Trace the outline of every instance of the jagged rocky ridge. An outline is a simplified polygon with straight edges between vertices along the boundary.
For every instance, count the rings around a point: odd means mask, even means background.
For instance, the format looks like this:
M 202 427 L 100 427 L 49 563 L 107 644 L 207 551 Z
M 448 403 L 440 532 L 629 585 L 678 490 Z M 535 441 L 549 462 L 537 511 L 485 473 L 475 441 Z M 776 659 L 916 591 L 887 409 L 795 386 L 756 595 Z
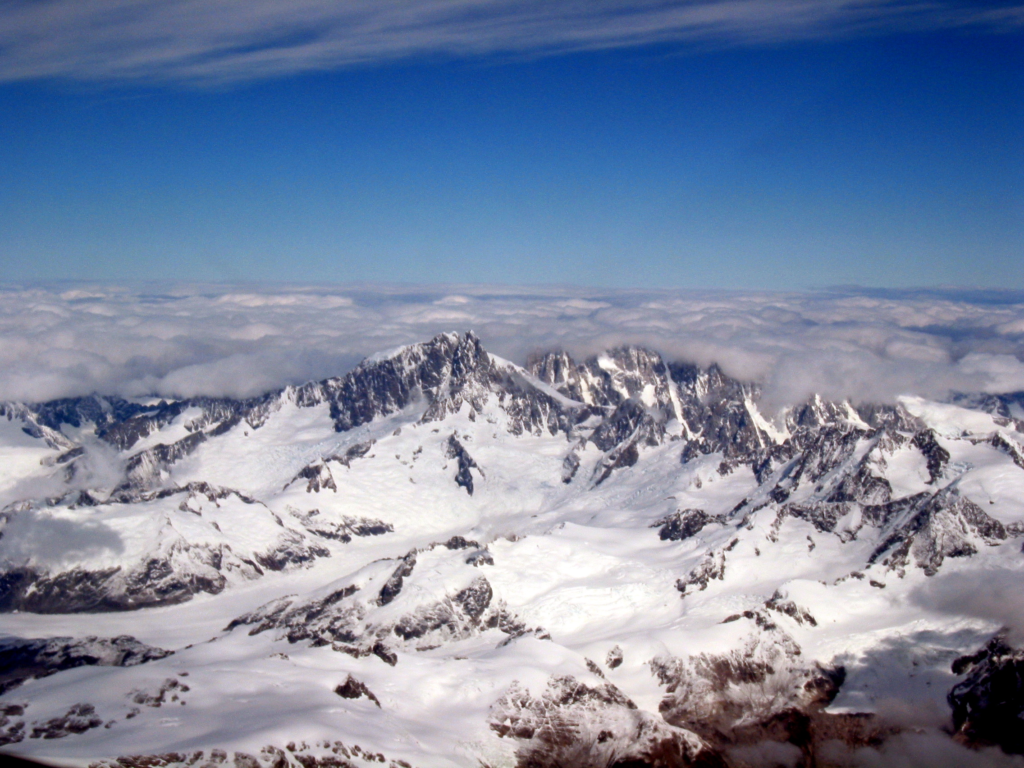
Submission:
M 397 662 L 396 651 L 432 650 L 447 643 L 490 633 L 499 645 L 529 633 L 542 638 L 547 636 L 541 628 L 530 628 L 511 612 L 495 592 L 480 567 L 488 562 L 487 552 L 476 543 L 455 536 L 448 542 L 409 552 L 401 558 L 373 563 L 346 585 L 331 584 L 321 594 L 306 599 L 282 598 L 230 622 L 227 630 L 248 626 L 250 636 L 273 630 L 290 643 L 306 642 L 314 646 L 329 646 L 334 650 L 358 657 L 374 654 L 392 666 Z M 443 571 L 442 590 L 436 587 L 438 571 Z M 425 583 L 418 577 L 428 568 L 430 582 Z
M 472 334 L 444 336 L 369 359 L 347 375 L 240 401 L 203 398 L 145 404 L 98 396 L 36 405 L 5 404 L 1 415 L 36 448 L 38 471 L 52 493 L 10 501 L 0 514 L 0 610 L 41 612 L 117 611 L 185 603 L 196 594 L 223 595 L 275 572 L 331 573 L 310 590 L 262 601 L 231 619 L 221 641 L 284 643 L 280 655 L 326 652 L 357 666 L 330 684 L 332 697 L 397 717 L 388 676 L 446 659 L 525 654 L 547 659 L 588 612 L 587 579 L 600 581 L 602 569 L 564 577 L 586 597 L 555 612 L 534 580 L 577 567 L 578 549 L 534 556 L 538 574 L 519 570 L 518 561 L 542 542 L 577 535 L 583 550 L 610 528 L 649 549 L 667 588 L 644 610 L 680 613 L 657 633 L 720 632 L 722 649 L 634 650 L 626 624 L 590 657 L 547 668 L 543 684 L 505 681 L 491 691 L 485 727 L 520 765 L 747 765 L 744 747 L 771 741 L 790 764 L 813 765 L 833 741 L 855 748 L 881 744 L 900 728 L 842 698 L 860 684 L 856 665 L 822 653 L 813 638 L 829 629 L 813 589 L 912 599 L 913 593 L 978 561 L 1016 567 L 1024 531 L 1024 512 L 1012 498 L 1024 468 L 1024 432 L 1018 396 L 958 398 L 954 415 L 911 400 L 880 406 L 810 400 L 779 414 L 762 413 L 758 385 L 729 378 L 722 370 L 666 361 L 652 351 L 627 346 L 578 362 L 562 352 L 534 356 L 523 369 L 489 355 Z M 963 743 L 1021 751 L 1005 734 L 1014 712 L 1017 651 L 1004 641 L 969 663 L 942 662 L 951 725 Z M 84 698 L 33 722 L 92 723 Z M 40 544 L 42 535 L 72 536 L 77 546 L 59 556 Z M 660 695 L 652 702 L 633 692 L 634 675 L 654 680 Z M 959 656 L 982 640 L 979 630 L 956 641 Z M 117 457 L 104 476 L 94 464 L 104 451 Z
M 87 637 L 80 639 L 65 637 L 38 639 L 7 639 L 0 641 L 0 694 L 10 691 L 27 680 L 49 676 L 66 669 L 92 665 L 111 666 L 132 666 L 167 657 L 173 652 L 141 643 L 135 638 L 127 635 L 114 638 Z
M 518 742 L 517 757 L 522 765 L 552 768 L 563 766 L 705 766 L 709 768 L 725 765 L 719 756 L 691 731 L 674 727 L 659 718 L 641 710 L 613 684 L 601 681 L 589 684 L 570 675 L 552 676 L 541 695 L 535 695 L 519 684 L 513 684 L 492 708 L 490 726 L 501 737 L 514 739 Z

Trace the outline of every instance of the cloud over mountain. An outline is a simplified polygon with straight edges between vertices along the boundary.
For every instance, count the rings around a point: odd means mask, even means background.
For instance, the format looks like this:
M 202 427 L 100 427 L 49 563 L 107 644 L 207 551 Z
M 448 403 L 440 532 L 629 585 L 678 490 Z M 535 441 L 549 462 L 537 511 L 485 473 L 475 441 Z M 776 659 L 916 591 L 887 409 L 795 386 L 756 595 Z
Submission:
M 344 373 L 366 355 L 451 330 L 475 330 L 490 351 L 521 363 L 534 351 L 560 347 L 580 357 L 621 344 L 642 344 L 657 350 L 668 359 L 720 364 L 732 376 L 762 381 L 770 405 L 794 402 L 816 392 L 829 397 L 884 402 L 903 392 L 942 398 L 951 390 L 994 392 L 1024 390 L 1024 296 L 1018 293 L 935 291 L 881 292 L 854 289 L 803 293 L 748 293 L 616 290 L 545 287 L 452 286 L 116 286 L 82 285 L 7 287 L 0 310 L 0 399 L 38 401 L 93 392 L 173 396 L 213 395 L 250 396 L 279 386 Z

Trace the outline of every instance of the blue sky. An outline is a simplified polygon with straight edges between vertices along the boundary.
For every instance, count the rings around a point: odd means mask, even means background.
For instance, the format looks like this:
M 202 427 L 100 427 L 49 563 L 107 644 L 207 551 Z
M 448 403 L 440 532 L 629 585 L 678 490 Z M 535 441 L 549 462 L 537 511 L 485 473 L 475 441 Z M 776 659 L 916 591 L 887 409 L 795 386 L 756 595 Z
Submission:
M 287 19 L 218 15 L 174 24 L 161 15 L 181 0 L 139 3 L 112 19 L 81 0 L 71 22 L 35 14 L 46 4 L 17 1 L 0 8 L 0 265 L 6 281 L 69 279 L 340 282 L 363 281 L 581 284 L 612 287 L 803 288 L 842 284 L 888 287 L 943 284 L 1024 289 L 1024 9 L 1008 2 L 937 5 L 946 15 L 902 9 L 899 2 L 853 3 L 788 0 L 734 3 L 754 10 L 707 25 L 667 11 L 724 13 L 722 2 L 597 2 L 604 16 L 564 2 L 567 19 L 538 16 L 535 2 L 468 0 L 460 16 L 436 18 L 436 0 L 412 0 L 401 8 L 421 8 L 427 21 L 379 17 L 359 0 L 342 19 L 318 0 L 296 3 Z M 827 6 L 861 10 L 815 16 L 807 11 Z M 165 30 L 167 39 L 154 49 L 153 31 Z

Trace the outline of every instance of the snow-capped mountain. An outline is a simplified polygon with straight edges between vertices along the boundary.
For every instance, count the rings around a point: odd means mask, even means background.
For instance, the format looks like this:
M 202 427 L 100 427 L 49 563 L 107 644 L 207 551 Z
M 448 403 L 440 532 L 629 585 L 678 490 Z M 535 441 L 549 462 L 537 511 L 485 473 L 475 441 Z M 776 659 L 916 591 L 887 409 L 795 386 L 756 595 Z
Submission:
M 562 351 L 533 356 L 525 369 L 488 353 L 473 334 L 447 334 L 367 359 L 348 374 L 251 398 L 130 401 L 102 396 L 0 406 L 0 611 L 0 743 L 5 751 L 60 762 L 113 765 L 345 766 L 377 761 L 397 766 L 858 765 L 938 749 L 964 765 L 1024 753 L 1016 726 L 1023 708 L 1020 587 L 1024 563 L 1024 395 L 962 396 L 944 404 L 910 396 L 881 407 L 812 400 L 778 413 L 762 412 L 758 385 L 630 346 L 577 362 Z

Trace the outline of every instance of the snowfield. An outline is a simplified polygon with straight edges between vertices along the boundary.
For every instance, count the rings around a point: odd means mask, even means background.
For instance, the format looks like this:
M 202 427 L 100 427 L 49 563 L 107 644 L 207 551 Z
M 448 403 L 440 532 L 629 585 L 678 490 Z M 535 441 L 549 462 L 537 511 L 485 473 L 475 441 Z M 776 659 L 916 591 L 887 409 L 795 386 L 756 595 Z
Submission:
M 634 348 L 614 349 L 581 364 L 555 353 L 523 369 L 485 352 L 473 335 L 448 334 L 370 358 L 349 375 L 248 400 L 128 401 L 97 397 L 35 405 L 4 404 L 0 421 L 0 743 L 3 751 L 62 765 L 334 765 L 454 766 L 639 765 L 931 765 L 1022 765 L 1020 737 L 1006 731 L 1024 706 L 1021 687 L 1006 700 L 992 693 L 1024 660 L 1019 651 L 1024 624 L 1024 424 L 1017 395 L 984 410 L 908 397 L 891 407 L 862 407 L 814 399 L 773 419 L 757 410 L 758 387 Z

